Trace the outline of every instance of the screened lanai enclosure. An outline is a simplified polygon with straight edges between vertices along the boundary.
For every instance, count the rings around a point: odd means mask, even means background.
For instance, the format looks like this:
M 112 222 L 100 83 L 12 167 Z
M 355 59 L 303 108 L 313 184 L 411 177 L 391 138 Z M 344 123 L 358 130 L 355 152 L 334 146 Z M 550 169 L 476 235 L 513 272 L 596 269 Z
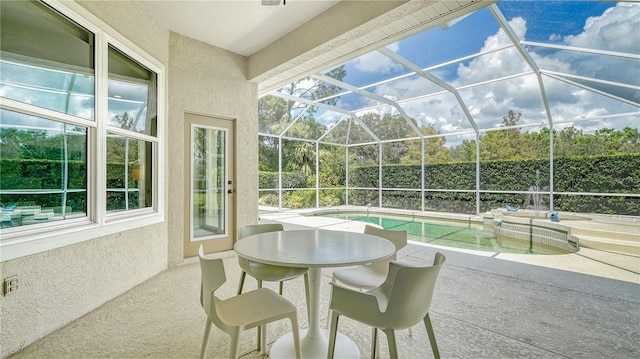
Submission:
M 499 1 L 445 22 L 434 23 L 403 38 L 261 95 L 259 102 L 259 204 L 281 208 L 307 208 L 350 205 L 475 214 L 507 206 L 529 209 L 640 216 L 640 2 L 550 1 Z M 420 13 L 405 21 L 420 22 Z

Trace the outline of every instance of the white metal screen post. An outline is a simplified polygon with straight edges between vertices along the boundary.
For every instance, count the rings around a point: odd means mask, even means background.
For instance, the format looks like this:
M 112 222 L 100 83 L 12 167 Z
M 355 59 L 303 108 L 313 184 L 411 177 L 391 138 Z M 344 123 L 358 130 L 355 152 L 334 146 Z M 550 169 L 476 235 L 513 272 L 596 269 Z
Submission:
M 282 187 L 282 137 L 278 135 L 278 190 L 278 208 L 281 212 L 282 208 L 282 198 L 283 194 Z
M 378 207 L 382 209 L 382 162 L 383 150 L 383 146 L 382 142 L 378 142 L 379 148 L 379 157 L 378 161 L 379 169 L 378 190 Z
M 316 154 L 315 159 L 315 179 L 316 201 L 316 208 L 320 208 L 320 203 L 319 190 L 320 192 L 319 179 L 319 141 L 315 141 L 315 150 Z

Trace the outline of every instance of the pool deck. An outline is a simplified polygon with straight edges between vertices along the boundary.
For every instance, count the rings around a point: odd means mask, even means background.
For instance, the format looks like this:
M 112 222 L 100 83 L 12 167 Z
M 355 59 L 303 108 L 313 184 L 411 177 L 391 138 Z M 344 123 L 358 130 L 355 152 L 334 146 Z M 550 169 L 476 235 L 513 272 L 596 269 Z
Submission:
M 556 255 L 543 255 L 515 254 L 469 250 L 454 248 L 422 243 L 412 242 L 418 245 L 455 252 L 470 254 L 476 256 L 496 259 L 579 273 L 640 284 L 640 256 L 632 254 L 583 247 L 576 253 Z M 260 220 L 268 222 L 279 222 L 293 226 L 300 226 L 336 230 L 362 232 L 366 223 L 327 217 L 305 215 L 317 211 L 316 209 L 296 210 L 279 210 L 261 206 Z M 565 221 L 566 225 L 573 226 L 581 226 L 587 229 L 597 228 L 599 230 L 606 230 L 608 226 L 613 231 L 620 231 L 620 226 L 615 223 L 592 223 L 581 221 Z M 636 227 L 629 227 L 627 235 L 637 236 L 640 242 L 640 225 Z M 339 211 L 358 210 L 367 210 L 360 207 L 338 207 Z
M 447 248 L 421 243 L 411 242 L 398 253 L 398 260 L 420 265 L 430 265 L 436 252 L 441 252 L 448 258 L 440 273 L 430 313 L 441 356 L 450 359 L 512 359 L 566 359 L 599 358 L 640 359 L 640 260 L 635 256 L 582 248 L 578 253 L 566 255 L 512 255 Z M 200 289 L 200 269 L 196 257 L 186 259 L 183 265 L 166 270 L 93 311 L 12 355 L 9 359 L 36 358 L 152 358 L 157 359 L 198 358 L 206 317 L 199 303 Z M 361 232 L 365 223 L 323 217 L 305 217 L 301 211 L 260 210 L 260 222 L 282 222 L 286 229 L 319 228 Z M 433 358 L 424 325 L 413 326 L 413 337 L 405 330 L 396 332 L 400 359 Z M 360 349 L 359 359 L 370 357 L 371 329 L 345 317 L 340 321 L 339 330 L 353 340 Z M 234 250 L 213 254 L 224 259 L 227 281 L 216 294 L 223 298 L 235 295 L 241 271 Z M 299 324 L 304 329 L 308 324 L 303 279 L 294 279 L 284 284 L 284 296 L 298 306 Z M 228 355 L 229 337 L 215 327 L 211 334 L 207 358 L 224 358 Z M 243 333 L 239 356 L 244 359 L 265 359 L 256 349 L 255 329 Z M 320 300 L 321 324 L 326 325 L 332 267 L 323 270 Z M 283 322 L 269 326 L 268 343 L 272 343 L 291 328 Z M 381 358 L 389 358 L 385 335 L 380 335 Z M 245 291 L 256 288 L 256 280 L 246 279 Z M 277 290 L 277 283 L 265 283 L 265 287 Z

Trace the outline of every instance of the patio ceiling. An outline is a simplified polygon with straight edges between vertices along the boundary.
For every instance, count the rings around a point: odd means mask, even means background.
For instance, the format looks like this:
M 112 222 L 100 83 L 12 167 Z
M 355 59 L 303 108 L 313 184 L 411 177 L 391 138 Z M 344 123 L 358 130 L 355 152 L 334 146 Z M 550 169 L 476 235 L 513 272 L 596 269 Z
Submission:
M 338 3 L 341 0 L 290 0 L 284 4 L 273 6 L 262 6 L 260 0 L 211 1 L 175 0 L 143 0 L 142 4 L 146 7 L 150 14 L 171 30 L 197 40 L 202 41 L 244 56 L 252 55 Z
M 294 78 L 305 76 L 408 35 L 422 30 L 435 21 L 447 21 L 452 18 L 461 10 L 478 7 L 497 0 L 404 0 L 400 1 L 382 0 L 374 1 L 332 0 L 300 0 L 280 1 L 278 6 L 262 6 L 260 0 L 212 1 L 172 0 L 143 0 L 143 4 L 151 15 L 170 30 L 248 57 L 247 77 L 258 85 L 261 93 L 275 89 Z
M 379 39 L 377 48 L 314 72 L 306 78 L 298 77 L 287 85 L 263 95 L 284 99 L 293 104 L 288 123 L 277 125 L 261 122 L 259 130 L 262 134 L 345 145 L 431 136 L 448 136 L 452 143 L 474 138 L 478 133 L 501 128 L 503 118 L 510 110 L 523 115 L 517 127 L 538 130 L 543 127 L 578 126 L 588 130 L 589 123 L 598 123 L 597 128 L 637 128 L 640 122 L 640 2 L 549 1 L 501 1 L 476 9 L 458 10 L 457 18 L 439 21 L 425 20 L 426 28 L 387 42 Z M 365 115 L 371 113 L 380 115 L 391 114 L 405 119 L 404 128 L 395 134 L 381 132 L 368 123 Z M 307 121 L 311 119 L 319 124 L 322 130 L 300 136 L 294 132 L 296 121 Z M 329 89 L 327 96 L 319 96 L 315 88 Z

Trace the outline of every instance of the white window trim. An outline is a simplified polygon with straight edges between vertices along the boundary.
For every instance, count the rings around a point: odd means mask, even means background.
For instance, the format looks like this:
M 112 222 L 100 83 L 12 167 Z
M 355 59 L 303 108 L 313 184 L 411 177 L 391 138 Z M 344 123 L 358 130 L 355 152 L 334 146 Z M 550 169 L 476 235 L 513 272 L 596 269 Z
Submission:
M 74 2 L 66 2 L 43 0 L 47 4 L 95 34 L 96 60 L 95 67 L 96 95 L 95 122 L 83 120 L 88 127 L 96 129 L 88 132 L 87 161 L 88 165 L 87 190 L 87 216 L 85 217 L 22 227 L 15 231 L 0 231 L 0 262 L 6 261 L 43 252 L 129 230 L 164 222 L 165 164 L 165 128 L 166 105 L 165 98 L 167 93 L 165 66 L 85 9 Z M 154 148 L 152 163 L 154 167 L 153 185 L 154 191 L 152 207 L 121 212 L 106 213 L 106 204 L 106 135 L 108 63 L 107 52 L 108 45 L 115 47 L 157 74 L 157 136 L 152 141 Z M 2 98 L 2 107 L 36 115 L 46 114 L 48 110 Z M 56 113 L 57 118 L 69 116 Z

